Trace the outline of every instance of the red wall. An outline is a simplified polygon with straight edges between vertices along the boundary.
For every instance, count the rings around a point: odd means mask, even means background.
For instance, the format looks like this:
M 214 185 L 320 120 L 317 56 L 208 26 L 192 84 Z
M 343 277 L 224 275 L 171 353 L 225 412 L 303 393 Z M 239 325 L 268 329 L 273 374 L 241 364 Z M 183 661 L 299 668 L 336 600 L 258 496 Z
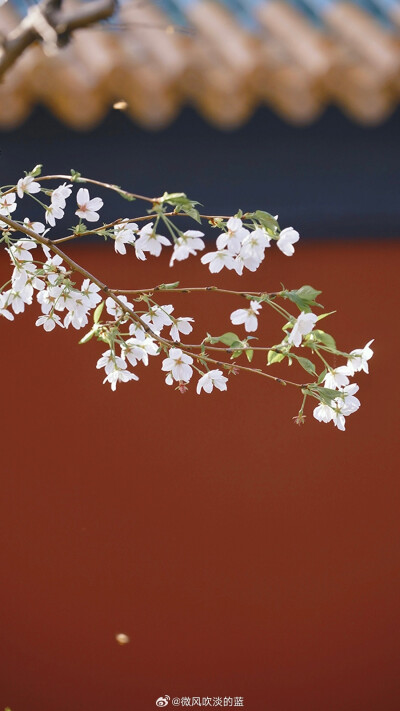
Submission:
M 230 274 L 213 281 L 230 287 L 272 290 L 309 283 L 324 290 L 321 299 L 328 310 L 339 309 L 325 324 L 345 350 L 363 346 L 371 338 L 376 338 L 370 376 L 358 374 L 362 408 L 349 419 L 345 434 L 313 420 L 310 409 L 304 428 L 292 423 L 299 406 L 297 393 L 252 375 L 231 377 L 228 393 L 197 396 L 193 389 L 183 396 L 164 385 L 158 362 L 141 371 L 140 382 L 121 385 L 114 394 L 94 366 L 103 346 L 94 342 L 79 347 L 77 331 L 46 333 L 35 327 L 32 312 L 10 323 L 2 319 L 2 444 L 0 496 L 2 648 L 0 671 L 0 708 L 9 705 L 13 711 L 125 711 L 153 709 L 158 696 L 243 696 L 246 711 L 391 711 L 399 708 L 399 568 L 398 363 L 399 342 L 397 289 L 399 242 L 301 244 L 292 260 L 272 251 L 261 272 L 239 281 Z M 70 249 L 70 253 L 115 287 L 139 287 L 179 278 L 189 286 L 208 283 L 208 271 L 195 260 L 168 270 L 166 261 L 152 260 L 143 265 L 115 255 L 110 249 Z M 218 333 L 229 330 L 229 312 L 242 304 L 227 297 L 207 294 L 176 299 L 178 315 L 199 315 L 199 324 Z M 278 341 L 280 322 L 264 310 L 263 334 L 269 343 Z M 118 631 L 130 635 L 130 644 L 120 648 L 114 639 Z M 291 372 L 302 381 L 302 372 Z

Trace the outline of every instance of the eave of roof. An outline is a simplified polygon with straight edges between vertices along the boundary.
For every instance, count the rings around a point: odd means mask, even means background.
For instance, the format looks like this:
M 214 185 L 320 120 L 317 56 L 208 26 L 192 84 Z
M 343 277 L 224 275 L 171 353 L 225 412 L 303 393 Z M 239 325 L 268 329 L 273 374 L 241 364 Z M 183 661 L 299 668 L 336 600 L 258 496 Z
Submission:
M 11 128 L 23 121 L 36 103 L 44 104 L 61 120 L 75 129 L 88 129 L 97 124 L 117 101 L 138 124 L 157 129 L 170 123 L 185 104 L 194 105 L 211 123 L 224 128 L 233 128 L 244 123 L 259 105 L 266 103 L 285 119 L 295 123 L 310 123 L 330 104 L 336 104 L 356 121 L 374 125 L 385 119 L 399 103 L 400 79 L 400 43 L 397 29 L 400 25 L 400 3 L 396 0 L 368 0 L 358 3 L 341 0 L 226 0 L 161 0 L 157 4 L 130 0 L 122 3 L 117 17 L 100 27 L 77 31 L 71 43 L 56 55 L 48 56 L 41 45 L 29 48 L 7 75 L 0 87 L 0 128 Z M 0 7 L 0 31 L 5 35 L 17 25 L 27 8 L 21 0 Z

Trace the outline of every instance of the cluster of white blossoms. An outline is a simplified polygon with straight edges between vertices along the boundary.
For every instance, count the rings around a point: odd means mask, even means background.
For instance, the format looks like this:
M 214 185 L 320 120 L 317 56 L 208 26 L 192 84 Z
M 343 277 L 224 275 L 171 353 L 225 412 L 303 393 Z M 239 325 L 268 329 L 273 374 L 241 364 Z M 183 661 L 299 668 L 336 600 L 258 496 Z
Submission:
M 320 403 L 314 410 L 313 414 L 316 419 L 326 423 L 332 421 L 339 430 L 345 431 L 345 417 L 357 411 L 361 403 L 355 396 L 360 387 L 355 383 L 350 383 L 349 378 L 359 371 L 369 372 L 368 362 L 373 355 L 371 347 L 373 339 L 368 342 L 364 348 L 351 351 L 346 365 L 328 371 L 324 378 L 324 384 L 326 388 L 338 391 L 338 396 L 331 400 L 329 404 Z
M 42 261 L 33 258 L 32 251 L 39 246 L 31 239 L 26 238 L 13 243 L 7 250 L 10 256 L 13 269 L 11 277 L 11 288 L 2 291 L 0 297 L 0 313 L 9 320 L 13 320 L 15 314 L 23 313 L 26 306 L 32 305 L 35 295 L 37 302 L 40 306 L 42 315 L 37 318 L 36 325 L 43 327 L 45 331 L 50 332 L 57 326 L 67 328 L 71 325 L 76 329 L 82 328 L 88 324 L 88 313 L 97 306 L 101 299 L 99 295 L 100 288 L 85 278 L 78 290 L 66 274 L 66 269 L 60 256 L 52 254 L 48 246 L 42 245 L 43 254 Z
M 307 396 L 319 400 L 313 412 L 315 418 L 322 422 L 332 422 L 340 430 L 345 430 L 345 417 L 359 409 L 358 385 L 349 379 L 360 370 L 368 373 L 368 362 L 372 356 L 371 341 L 363 348 L 346 353 L 337 350 L 334 339 L 316 326 L 317 322 L 329 314 L 314 314 L 311 307 L 321 307 L 314 299 L 320 292 L 307 285 L 291 292 L 283 288 L 281 292 L 243 294 L 210 286 L 181 289 L 178 282 L 135 291 L 112 290 L 73 261 L 58 247 L 58 243 L 78 238 L 86 233 L 112 239 L 117 255 L 126 255 L 128 246 L 142 262 L 149 256 L 160 257 L 164 248 L 171 248 L 170 266 L 203 252 L 206 246 L 204 232 L 197 229 L 182 231 L 170 218 L 188 216 L 201 223 L 202 219 L 219 231 L 216 241 L 216 249 L 201 256 L 201 261 L 215 274 L 226 268 L 242 275 L 244 268 L 254 273 L 264 261 L 266 251 L 274 241 L 285 256 L 292 256 L 300 234 L 291 227 L 280 230 L 276 217 L 260 211 L 227 217 L 200 216 L 195 203 L 181 193 L 165 194 L 160 198 L 151 199 L 127 193 L 116 186 L 89 181 L 115 191 L 126 198 L 146 200 L 152 204 L 146 215 L 134 218 L 125 217 L 95 228 L 90 223 L 99 222 L 103 199 L 91 196 L 88 189 L 81 187 L 76 191 L 74 213 L 80 220 L 69 235 L 61 239 L 49 239 L 48 232 L 64 217 L 67 201 L 73 199 L 74 182 L 85 182 L 78 173 L 71 171 L 71 183 L 66 180 L 53 189 L 43 182 L 56 176 L 40 177 L 40 165 L 19 180 L 15 186 L 0 190 L 0 227 L 12 267 L 11 279 L 0 289 L 0 315 L 10 321 L 35 302 L 41 310 L 35 324 L 48 332 L 58 328 L 90 329 L 79 342 L 84 344 L 93 338 L 106 346 L 95 367 L 104 370 L 104 380 L 115 392 L 117 384 L 138 380 L 137 367 L 148 366 L 153 357 L 162 356 L 161 369 L 165 374 L 165 382 L 183 393 L 197 373 L 196 393 L 226 391 L 229 374 L 250 371 L 299 388 L 303 395 L 303 403 L 296 421 L 304 421 L 303 409 Z M 154 292 L 214 291 L 239 295 L 247 299 L 247 307 L 234 310 L 230 315 L 231 324 L 244 327 L 245 334 L 256 333 L 265 306 L 274 309 L 285 321 L 281 342 L 274 346 L 252 346 L 249 341 L 256 337 L 228 332 L 219 337 L 208 335 L 199 343 L 184 343 L 183 338 L 193 332 L 194 318 L 190 316 L 176 316 L 173 303 L 158 304 L 154 299 Z M 268 366 L 286 359 L 289 366 L 295 361 L 316 380 L 303 384 L 275 376 L 251 365 L 255 350 L 266 353 Z M 43 222 L 25 217 L 17 221 L 14 215 L 19 203 L 25 197 L 35 201 L 44 211 Z M 318 356 L 325 366 L 319 376 L 313 362 L 298 353 L 300 348 Z M 325 359 L 330 355 L 346 357 L 347 364 L 332 368 Z M 296 317 L 281 304 L 283 299 L 293 302 L 301 312 Z M 235 361 L 245 355 L 249 362 L 245 367 Z M 19 230 L 24 236 L 18 240 L 14 236 Z M 50 199 L 50 203 L 41 201 L 42 194 Z M 159 233 L 163 226 L 169 236 Z
M 217 251 L 210 252 L 201 257 L 201 263 L 209 265 L 210 273 L 218 273 L 225 267 L 230 270 L 234 270 L 238 275 L 242 275 L 244 267 L 253 272 L 258 269 L 265 257 L 265 251 L 270 245 L 272 237 L 264 227 L 258 227 L 252 230 L 247 229 L 239 217 L 230 217 L 226 224 L 226 232 L 221 233 L 216 240 Z M 291 256 L 294 252 L 293 244 L 299 240 L 299 233 L 291 227 L 281 231 L 277 240 L 277 245 L 284 255 Z

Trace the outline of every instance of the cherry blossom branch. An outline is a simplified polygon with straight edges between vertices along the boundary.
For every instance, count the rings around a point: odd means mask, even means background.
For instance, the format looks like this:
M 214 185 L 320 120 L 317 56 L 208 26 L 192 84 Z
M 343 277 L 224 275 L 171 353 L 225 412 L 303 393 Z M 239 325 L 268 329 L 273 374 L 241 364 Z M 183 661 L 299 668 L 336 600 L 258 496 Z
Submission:
M 223 289 L 215 286 L 193 287 L 170 287 L 169 285 L 167 290 L 164 285 L 158 285 L 152 288 L 133 290 L 110 289 L 110 292 L 117 294 L 131 295 L 140 294 L 150 294 L 159 291 L 167 291 L 170 293 L 182 293 L 186 294 L 202 292 L 209 292 L 225 294 L 243 297 L 255 296 L 262 297 L 267 297 L 274 298 L 284 292 L 273 292 L 239 291 Z
M 70 257 L 57 245 L 91 234 L 113 239 L 116 253 L 122 255 L 133 248 L 138 259 L 146 260 L 146 253 L 158 257 L 164 246 L 173 247 L 170 266 L 205 249 L 204 233 L 198 230 L 181 231 L 174 222 L 175 217 L 190 217 L 200 224 L 203 219 L 221 231 L 216 240 L 216 250 L 201 255 L 201 262 L 209 267 L 210 273 L 219 273 L 224 267 L 234 270 L 240 277 L 245 267 L 253 272 L 260 266 L 269 247 L 275 243 L 283 255 L 292 256 L 299 234 L 292 227 L 281 229 L 275 217 L 263 211 L 238 213 L 233 217 L 200 215 L 194 202 L 183 193 L 166 193 L 158 198 L 149 198 L 123 190 L 119 186 L 83 177 L 74 170 L 70 175 L 40 176 L 42 166 L 37 166 L 14 186 L 7 186 L 0 191 L 0 225 L 13 268 L 12 278 L 0 289 L 0 315 L 10 320 L 32 303 L 34 292 L 43 314 L 35 323 L 50 332 L 57 326 L 80 329 L 88 324 L 88 313 L 93 309 L 93 325 L 79 342 L 84 343 L 94 337 L 108 346 L 97 363 L 97 368 L 105 368 L 105 380 L 115 391 L 117 383 L 139 379 L 128 367 L 140 361 L 147 365 L 150 356 L 166 354 L 162 362 L 166 383 L 184 393 L 195 369 L 200 375 L 196 391 L 227 390 L 225 373 L 250 372 L 301 390 L 303 398 L 296 422 L 303 423 L 305 402 L 309 396 L 319 403 L 313 413 L 315 418 L 324 422 L 332 421 L 340 430 L 345 428 L 345 416 L 357 410 L 360 404 L 354 396 L 359 387 L 348 378 L 360 369 L 368 373 L 368 360 L 372 357 L 371 341 L 363 348 L 346 353 L 337 349 L 334 339 L 319 327 L 318 321 L 331 314 L 313 314 L 313 307 L 322 308 L 316 299 L 321 292 L 308 285 L 292 290 L 266 292 L 225 289 L 214 285 L 181 287 L 178 281 L 141 289 L 113 289 Z M 242 337 L 231 331 L 218 336 L 207 335 L 200 343 L 182 343 L 182 337 L 193 330 L 193 317 L 176 317 L 173 304 L 157 304 L 153 295 L 164 292 L 189 294 L 210 292 L 244 298 L 248 304 L 230 313 L 231 324 L 243 326 L 247 334 L 256 331 L 263 306 L 272 308 L 284 319 L 283 336 L 278 344 L 269 346 L 251 346 L 252 335 Z M 100 197 L 91 198 L 87 188 L 80 188 L 76 194 L 78 223 L 73 229 L 73 234 L 54 240 L 46 236 L 45 225 L 31 222 L 26 217 L 23 223 L 10 219 L 19 199 L 29 194 L 45 211 L 46 222 L 52 227 L 61 218 L 75 182 L 91 184 L 112 190 L 128 200 L 141 199 L 152 204 L 147 214 L 136 218 L 119 218 L 95 229 L 87 229 L 86 224 L 98 221 L 103 202 Z M 295 361 L 316 380 L 304 384 L 273 375 L 251 365 L 254 353 L 267 353 L 267 366 L 285 360 L 289 366 Z M 318 375 L 315 363 L 297 352 L 299 347 L 305 348 L 321 362 L 324 369 Z M 321 352 L 346 358 L 348 364 L 333 368 Z M 52 189 L 43 189 L 43 180 L 72 180 Z M 297 318 L 281 304 L 281 300 L 294 304 L 301 311 Z M 39 244 L 44 249 L 45 261 L 34 259 L 31 252 Z M 73 272 L 85 278 L 80 288 L 69 277 Z M 52 198 L 49 206 L 34 195 L 41 192 Z M 244 353 L 250 365 L 239 365 L 236 360 Z M 100 321 L 104 307 L 114 320 Z M 165 326 L 170 327 L 170 339 L 160 334 Z M 12 232 L 21 232 L 26 238 L 15 241 Z M 168 232 L 168 238 L 157 231 L 162 224 Z M 218 359 L 222 354 L 231 356 L 229 362 Z M 126 297 L 143 306 L 137 309 Z M 62 323 L 59 314 L 63 310 L 66 314 Z M 128 333 L 121 327 L 128 322 Z M 102 300 L 97 292 L 102 292 L 106 298 Z M 145 223 L 139 230 L 138 222 Z

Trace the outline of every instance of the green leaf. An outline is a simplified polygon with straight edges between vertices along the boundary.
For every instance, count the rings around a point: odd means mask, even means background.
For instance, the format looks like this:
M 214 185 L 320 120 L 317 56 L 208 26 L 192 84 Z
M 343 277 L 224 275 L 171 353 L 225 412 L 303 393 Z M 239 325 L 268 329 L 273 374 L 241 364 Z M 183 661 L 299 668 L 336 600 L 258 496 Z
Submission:
M 233 343 L 241 343 L 239 338 L 235 333 L 231 332 L 227 332 L 218 337 L 214 337 L 212 342 L 221 342 L 229 347 L 231 347 Z
M 297 292 L 298 296 L 303 299 L 309 302 L 315 302 L 316 297 L 323 293 L 319 290 L 314 289 L 314 288 L 309 285 L 305 285 L 298 289 Z
M 198 211 L 195 206 L 201 204 L 197 201 L 191 200 L 187 197 L 185 193 L 169 193 L 165 192 L 161 198 L 160 201 L 161 204 L 167 203 L 174 206 L 177 212 L 182 212 L 186 214 L 196 221 L 201 223 L 200 215 Z
M 249 362 L 251 363 L 253 358 L 254 352 L 254 350 L 252 349 L 248 349 L 245 351 L 246 355 L 246 356 Z
M 315 391 L 318 395 L 323 403 L 329 405 L 331 404 L 331 401 L 341 395 L 338 390 L 320 387 L 315 387 Z
M 94 312 L 93 319 L 93 320 L 96 325 L 99 321 L 105 304 L 103 300 L 96 308 Z
M 296 304 L 300 311 L 305 312 L 311 312 L 311 310 L 310 306 L 307 301 L 298 296 L 297 292 L 295 291 L 289 291 L 285 294 L 284 298 L 288 298 L 291 301 Z
M 320 374 L 317 381 L 318 385 L 322 383 L 327 373 L 328 372 L 326 368 Z
M 317 306 L 322 308 L 321 304 L 317 303 L 315 299 L 321 292 L 308 285 L 305 285 L 296 290 L 282 292 L 283 298 L 287 298 L 297 305 L 300 310 L 307 313 L 311 311 L 311 306 Z
M 332 350 L 336 351 L 336 343 L 333 337 L 329 334 L 323 331 L 318 329 L 314 329 L 314 331 L 310 335 L 314 337 L 310 340 L 316 340 L 321 343 L 328 348 L 332 349 Z
M 71 172 L 71 181 L 74 182 L 81 182 L 81 173 L 72 169 L 71 168 L 70 174 Z
M 317 321 L 319 321 L 327 317 L 336 313 L 336 311 L 331 311 L 333 312 L 328 312 L 320 315 L 318 316 Z
M 297 356 L 293 353 L 291 353 L 291 356 L 295 358 L 303 368 L 307 372 L 312 375 L 316 375 L 316 372 L 314 363 L 308 359 L 304 357 Z
M 169 290 L 174 289 L 178 287 L 180 282 L 178 281 L 171 283 L 165 283 L 161 284 L 158 286 L 158 290 Z
M 268 230 L 275 232 L 279 229 L 279 224 L 276 218 L 269 213 L 261 210 L 258 210 L 253 213 L 247 213 L 246 218 L 252 218 L 258 221 L 261 225 L 263 227 Z
M 268 352 L 267 361 L 267 365 L 271 365 L 271 364 L 280 362 L 285 358 L 285 354 L 274 350 L 269 350 Z

